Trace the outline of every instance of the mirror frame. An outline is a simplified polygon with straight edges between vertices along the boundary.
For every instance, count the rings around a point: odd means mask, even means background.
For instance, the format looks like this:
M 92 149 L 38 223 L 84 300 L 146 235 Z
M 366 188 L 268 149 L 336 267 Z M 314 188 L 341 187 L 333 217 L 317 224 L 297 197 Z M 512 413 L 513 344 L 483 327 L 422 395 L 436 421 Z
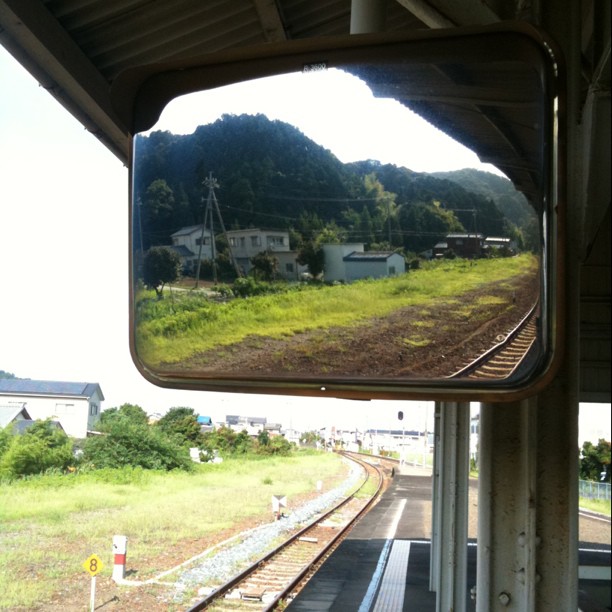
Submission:
M 537 366 L 523 379 L 511 382 L 500 380 L 483 382 L 461 379 L 327 379 L 277 377 L 199 376 L 188 373 L 159 373 L 149 368 L 140 360 L 135 345 L 133 247 L 130 221 L 130 349 L 135 366 L 148 381 L 165 388 L 359 399 L 414 399 L 468 401 L 515 401 L 536 393 L 547 385 L 554 376 L 562 356 L 564 320 L 564 204 L 565 200 L 564 127 L 565 90 L 563 62 L 556 46 L 543 32 L 524 23 L 505 22 L 494 26 L 445 30 L 416 30 L 409 35 L 378 34 L 308 39 L 240 48 L 169 63 L 148 65 L 127 70 L 116 78 L 111 91 L 112 101 L 130 136 L 130 186 L 133 178 L 133 138 L 137 133 L 150 129 L 156 122 L 165 106 L 175 97 L 255 78 L 285 73 L 323 60 L 330 66 L 357 62 L 374 57 L 378 60 L 415 56 L 420 60 L 439 61 L 460 49 L 463 58 L 482 56 L 483 45 L 487 45 L 487 57 L 509 58 L 508 44 L 514 53 L 513 58 L 524 57 L 538 67 L 548 107 L 546 141 L 542 143 L 545 157 L 544 179 L 546 196 L 541 214 L 541 241 L 546 246 L 541 266 L 541 299 L 546 303 L 543 334 L 543 349 Z M 129 208 L 131 220 L 134 206 L 131 187 Z

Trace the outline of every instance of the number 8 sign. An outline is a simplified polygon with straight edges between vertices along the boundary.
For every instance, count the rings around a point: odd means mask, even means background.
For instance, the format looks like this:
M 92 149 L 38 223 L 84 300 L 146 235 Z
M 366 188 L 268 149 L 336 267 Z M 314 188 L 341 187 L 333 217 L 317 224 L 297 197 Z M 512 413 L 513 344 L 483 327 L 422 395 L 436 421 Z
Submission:
M 97 575 L 103 568 L 104 566 L 101 560 L 96 554 L 92 554 L 86 560 L 83 564 L 83 566 L 88 573 L 93 577 Z

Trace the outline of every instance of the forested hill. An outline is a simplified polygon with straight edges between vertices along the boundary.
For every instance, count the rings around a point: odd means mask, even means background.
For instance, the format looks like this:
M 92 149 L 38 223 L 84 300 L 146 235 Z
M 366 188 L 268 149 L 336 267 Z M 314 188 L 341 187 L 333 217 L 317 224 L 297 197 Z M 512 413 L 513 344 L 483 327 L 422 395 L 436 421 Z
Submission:
M 515 190 L 511 182 L 504 178 L 495 174 L 474 169 L 468 168 L 457 171 L 441 172 L 435 172 L 430 175 L 437 178 L 450 180 L 471 192 L 482 195 L 493 200 L 507 218 L 517 226 L 523 227 L 531 220 L 535 221 L 536 215 L 534 209 L 523 194 Z
M 495 202 L 503 203 L 492 185 L 489 192 L 470 190 L 454 181 L 370 160 L 344 165 L 331 153 L 288 124 L 270 120 L 262 115 L 225 115 L 214 123 L 199 127 L 191 135 L 174 135 L 168 132 L 154 132 L 137 140 L 137 158 L 135 170 L 135 194 L 141 215 L 144 248 L 157 244 L 171 244 L 170 235 L 182 227 L 202 223 L 208 190 L 204 182 L 210 173 L 218 183 L 215 193 L 226 229 L 264 227 L 290 230 L 293 248 L 305 240 L 346 241 L 364 242 L 368 248 L 391 246 L 415 252 L 430 248 L 449 231 L 476 231 L 489 235 L 506 235 L 521 239 L 520 223 L 510 221 Z M 506 180 L 500 195 L 510 183 Z

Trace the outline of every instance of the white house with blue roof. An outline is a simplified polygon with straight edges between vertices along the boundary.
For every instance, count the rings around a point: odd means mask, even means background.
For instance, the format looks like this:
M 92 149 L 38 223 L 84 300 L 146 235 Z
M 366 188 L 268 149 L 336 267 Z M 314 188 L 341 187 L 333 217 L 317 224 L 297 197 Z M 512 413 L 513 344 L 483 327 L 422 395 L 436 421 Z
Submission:
M 0 405 L 5 406 L 25 407 L 31 419 L 38 420 L 52 419 L 58 421 L 69 436 L 80 438 L 86 437 L 88 432 L 93 430 L 100 417 L 102 401 L 105 399 L 98 383 L 61 382 L 21 379 L 1 379 L 0 384 Z

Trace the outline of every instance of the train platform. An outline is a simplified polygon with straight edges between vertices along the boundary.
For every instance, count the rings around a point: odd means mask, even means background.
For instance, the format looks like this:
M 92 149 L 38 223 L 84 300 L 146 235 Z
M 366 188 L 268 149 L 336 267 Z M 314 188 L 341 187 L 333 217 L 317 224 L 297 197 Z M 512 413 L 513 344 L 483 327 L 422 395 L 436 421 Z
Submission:
M 429 570 L 431 519 L 431 469 L 405 464 L 397 468 L 393 482 L 373 509 L 364 516 L 306 586 L 286 608 L 292 612 L 357 611 L 363 612 L 373 610 L 382 612 L 417 610 L 421 612 L 435 611 L 436 605 L 435 593 L 429 591 Z
M 393 482 L 373 509 L 362 518 L 287 608 L 291 612 L 436 612 L 436 594 L 429 589 L 430 558 L 432 477 L 431 470 L 409 465 L 397 467 Z M 611 608 L 603 604 L 610 591 L 609 581 L 581 581 L 579 591 L 579 611 L 584 612 L 605 612 Z M 477 548 L 475 538 L 468 541 L 466 610 L 470 612 L 476 609 L 469 590 L 476 584 L 476 564 Z M 601 556 L 580 551 L 580 562 L 589 566 L 602 563 Z M 609 545 L 604 553 L 604 563 L 609 564 Z

